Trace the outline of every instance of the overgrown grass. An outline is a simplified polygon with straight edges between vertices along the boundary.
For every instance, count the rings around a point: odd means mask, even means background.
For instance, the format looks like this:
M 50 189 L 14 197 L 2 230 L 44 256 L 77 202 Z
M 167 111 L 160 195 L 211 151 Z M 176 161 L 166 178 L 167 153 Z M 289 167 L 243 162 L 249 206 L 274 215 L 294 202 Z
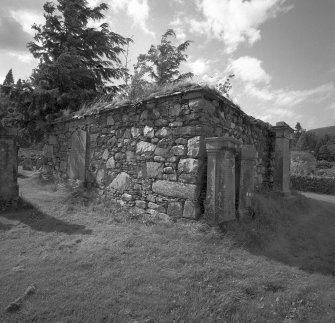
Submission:
M 335 275 L 335 206 L 332 204 L 314 200 L 305 197 L 297 193 L 285 198 L 276 193 L 256 194 L 256 215 L 254 220 L 237 224 L 232 224 L 231 233 L 238 244 L 257 254 L 261 254 L 286 264 L 297 267 L 309 272 L 319 272 L 325 274 Z
M 335 322 L 335 277 L 319 274 L 324 270 L 327 257 L 326 253 L 320 255 L 323 264 L 310 252 L 311 259 L 307 260 L 309 252 L 303 249 L 313 242 L 312 248 L 324 248 L 329 251 L 331 246 L 325 246 L 325 240 L 332 244 L 330 215 L 334 213 L 334 206 L 307 200 L 298 196 L 291 200 L 284 200 L 276 196 L 259 196 L 258 215 L 254 222 L 242 226 L 233 224 L 225 234 L 198 222 L 158 223 L 124 211 L 117 207 L 93 202 L 91 193 L 80 190 L 69 193 L 65 191 L 53 191 L 52 187 L 41 186 L 30 177 L 19 180 L 22 196 L 31 204 L 31 208 L 0 214 L 0 318 L 6 322 L 247 322 Z M 315 269 L 299 270 L 284 258 L 279 259 L 274 256 L 282 247 L 286 256 L 292 251 L 295 255 L 304 254 L 305 260 L 316 263 Z M 33 283 L 36 287 L 36 293 L 28 297 L 17 312 L 10 313 L 5 311 L 6 306 L 20 295 Z M 310 209 L 323 211 L 313 215 Z M 328 223 L 328 230 L 322 222 Z

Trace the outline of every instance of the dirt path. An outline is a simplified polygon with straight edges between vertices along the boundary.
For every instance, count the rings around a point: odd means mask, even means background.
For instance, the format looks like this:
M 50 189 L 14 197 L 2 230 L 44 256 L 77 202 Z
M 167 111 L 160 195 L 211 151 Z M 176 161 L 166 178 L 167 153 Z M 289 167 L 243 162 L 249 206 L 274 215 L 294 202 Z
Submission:
M 326 202 L 335 204 L 335 197 L 334 195 L 330 195 L 320 194 L 309 192 L 298 192 L 300 193 L 308 198 L 314 199 L 317 200 Z

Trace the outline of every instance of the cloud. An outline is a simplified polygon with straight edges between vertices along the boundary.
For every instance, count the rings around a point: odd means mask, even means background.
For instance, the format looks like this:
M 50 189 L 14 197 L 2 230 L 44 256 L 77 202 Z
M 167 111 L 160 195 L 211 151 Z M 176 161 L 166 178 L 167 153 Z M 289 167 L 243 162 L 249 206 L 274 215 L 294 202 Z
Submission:
M 193 61 L 189 60 L 188 64 L 193 74 L 194 73 L 196 75 L 203 74 L 207 71 L 208 71 L 210 63 L 210 60 L 206 60 L 202 58 L 200 58 Z
M 272 101 L 272 104 L 279 106 L 293 107 L 305 101 L 312 101 L 319 102 L 328 99 L 335 91 L 335 87 L 333 83 L 326 83 L 311 89 L 298 90 L 272 89 L 268 86 L 261 87 L 251 83 L 245 84 L 245 93 L 250 96 L 258 99 L 262 101 Z
M 38 25 L 40 24 L 44 24 L 45 20 L 45 19 L 41 13 L 37 13 L 32 11 L 22 10 L 9 10 L 10 14 L 12 18 L 16 20 L 22 27 L 23 30 L 27 33 L 31 35 L 35 35 L 35 31 L 31 28 L 34 23 Z
M 271 79 L 270 75 L 266 73 L 262 67 L 262 63 L 259 59 L 252 57 L 244 56 L 231 61 L 226 70 L 227 73 L 233 72 L 237 78 L 241 79 L 242 81 L 256 83 L 269 83 Z
M 12 56 L 19 60 L 20 62 L 25 63 L 30 63 L 34 61 L 35 60 L 32 54 L 28 52 L 10 52 L 8 53 L 11 57 Z
M 190 22 L 191 31 L 204 34 L 208 36 L 216 38 L 224 42 L 226 46 L 225 51 L 230 54 L 235 51 L 240 43 L 244 43 L 253 44 L 261 38 L 260 27 L 268 19 L 276 17 L 278 13 L 289 10 L 293 7 L 284 6 L 286 0 L 255 0 L 251 1 L 239 0 L 199 0 L 197 7 L 203 16 L 203 20 L 193 19 Z
M 4 51 L 5 50 L 16 50 L 21 51 L 26 49 L 26 44 L 32 39 L 27 32 L 23 31 L 22 27 L 16 20 L 11 17 L 6 16 L 0 18 L 0 50 Z
M 126 11 L 127 15 L 133 19 L 134 23 L 140 26 L 142 30 L 154 37 L 155 33 L 149 30 L 147 26 L 147 20 L 149 16 L 150 8 L 148 4 L 148 0 L 110 0 L 106 3 L 109 3 L 113 11 L 116 12 L 123 10 Z
M 183 26 L 184 24 L 181 18 L 179 16 L 169 23 L 169 24 L 175 32 L 176 34 L 176 38 L 179 40 L 184 41 L 186 38 L 186 34 Z

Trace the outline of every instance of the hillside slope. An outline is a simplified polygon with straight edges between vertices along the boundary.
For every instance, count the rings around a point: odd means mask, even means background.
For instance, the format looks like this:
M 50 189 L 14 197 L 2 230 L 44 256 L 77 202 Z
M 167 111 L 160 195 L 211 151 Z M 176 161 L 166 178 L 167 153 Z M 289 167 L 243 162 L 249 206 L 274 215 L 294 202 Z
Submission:
M 335 136 L 335 125 L 333 126 L 326 127 L 313 129 L 306 131 L 310 133 L 315 133 L 319 138 L 327 134 L 331 136 Z

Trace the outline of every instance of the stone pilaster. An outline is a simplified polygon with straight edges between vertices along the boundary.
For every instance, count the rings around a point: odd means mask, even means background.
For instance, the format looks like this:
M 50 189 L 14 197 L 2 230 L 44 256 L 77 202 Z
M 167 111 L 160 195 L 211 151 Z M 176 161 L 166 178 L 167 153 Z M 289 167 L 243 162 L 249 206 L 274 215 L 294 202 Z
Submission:
M 16 135 L 17 133 L 15 129 L 8 129 L 0 128 L 0 202 L 9 202 L 17 199 L 18 197 L 17 170 L 18 166 L 17 161 L 17 154 Z
M 256 158 L 256 150 L 254 145 L 242 145 L 240 152 L 240 173 L 239 188 L 238 195 L 239 193 L 238 202 L 238 207 L 239 215 L 241 218 L 245 217 L 248 213 L 248 209 L 251 205 L 252 200 L 254 193 L 255 164 Z
M 236 219 L 235 204 L 236 195 L 235 190 L 235 156 L 240 143 L 238 140 L 230 137 L 213 137 L 205 139 L 206 147 L 206 151 L 208 155 L 207 172 L 207 182 L 206 211 L 208 221 L 213 224 L 218 224 Z
M 288 126 L 285 122 L 277 122 L 273 129 L 275 133 L 276 137 L 275 142 L 275 150 L 274 173 L 274 190 L 284 193 L 290 193 L 290 140 L 293 133 L 293 129 Z

